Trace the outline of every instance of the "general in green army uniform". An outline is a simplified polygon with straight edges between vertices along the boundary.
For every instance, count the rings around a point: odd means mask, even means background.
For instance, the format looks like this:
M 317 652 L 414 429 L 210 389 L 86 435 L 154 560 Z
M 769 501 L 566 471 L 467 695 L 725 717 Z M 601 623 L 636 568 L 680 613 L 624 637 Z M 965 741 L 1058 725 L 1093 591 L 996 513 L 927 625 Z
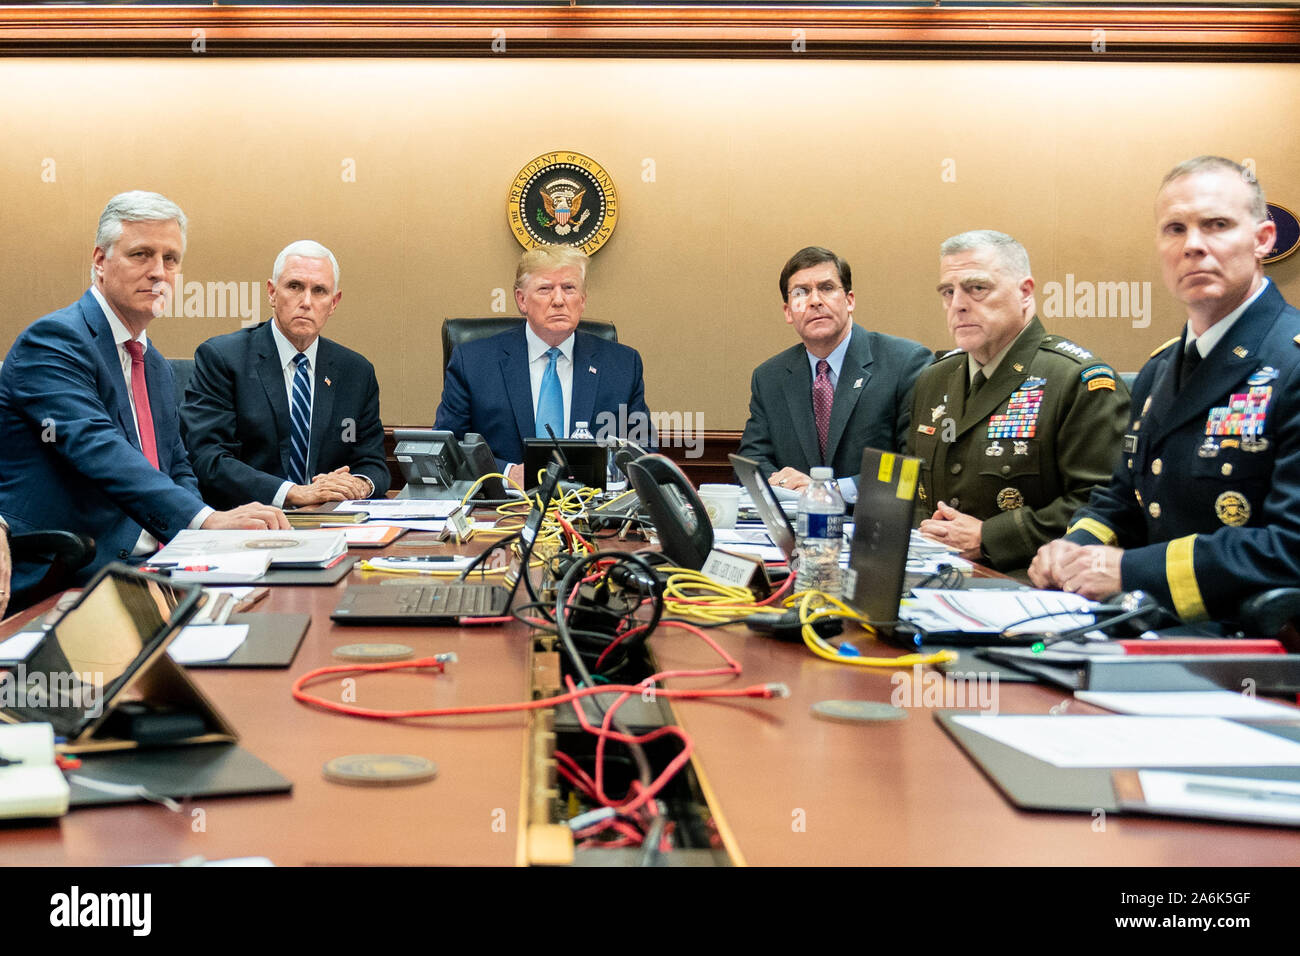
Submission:
M 1034 287 L 1026 251 L 1016 240 L 1002 233 L 982 229 L 957 235 L 942 244 L 939 291 L 944 301 L 949 329 L 958 348 L 924 371 L 918 380 L 913 399 L 908 449 L 923 460 L 918 506 L 921 532 L 956 546 L 962 556 L 1003 570 L 1024 569 L 1041 545 L 1062 535 L 1073 513 L 1087 501 L 1093 489 L 1108 482 L 1119 454 L 1129 411 L 1129 391 L 1110 366 L 1079 345 L 1046 332 L 1035 314 Z

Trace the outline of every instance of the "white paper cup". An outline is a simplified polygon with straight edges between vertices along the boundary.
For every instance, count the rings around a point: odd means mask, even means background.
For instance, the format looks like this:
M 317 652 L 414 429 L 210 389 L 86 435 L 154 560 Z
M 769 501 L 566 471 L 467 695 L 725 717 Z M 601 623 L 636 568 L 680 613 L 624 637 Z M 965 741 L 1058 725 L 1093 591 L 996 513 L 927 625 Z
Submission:
M 715 529 L 733 529 L 737 521 L 741 487 L 737 485 L 721 484 L 702 484 L 699 489 L 699 496 Z

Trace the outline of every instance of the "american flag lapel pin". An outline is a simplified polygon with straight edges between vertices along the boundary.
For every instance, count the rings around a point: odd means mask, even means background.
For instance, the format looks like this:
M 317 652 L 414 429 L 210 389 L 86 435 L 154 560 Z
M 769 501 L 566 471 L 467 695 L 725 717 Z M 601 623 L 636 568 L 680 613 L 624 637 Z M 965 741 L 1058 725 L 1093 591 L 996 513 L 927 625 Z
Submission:
M 863 378 L 858 378 L 853 385 L 854 389 L 860 389 L 863 384 Z
M 589 366 L 589 373 L 593 374 L 597 374 L 597 369 L 593 366 Z
M 328 386 L 332 386 L 332 382 L 328 376 L 324 378 L 324 383 Z

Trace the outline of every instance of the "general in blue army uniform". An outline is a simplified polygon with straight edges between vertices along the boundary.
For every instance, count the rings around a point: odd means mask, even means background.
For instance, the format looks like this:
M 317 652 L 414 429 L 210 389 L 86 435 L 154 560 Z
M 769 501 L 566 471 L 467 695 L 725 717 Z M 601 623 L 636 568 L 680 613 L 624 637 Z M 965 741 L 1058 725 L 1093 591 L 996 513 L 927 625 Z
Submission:
M 1112 472 L 1129 410 L 1128 391 L 1109 365 L 1078 344 L 1046 332 L 1037 317 L 1027 253 L 1018 241 L 1000 232 L 977 230 L 953 237 L 942 244 L 939 289 L 957 348 L 921 374 L 912 401 L 909 449 L 924 460 L 917 506 L 923 532 L 957 547 L 963 556 L 1005 570 L 1024 570 L 1039 547 L 1064 533 L 1071 516 Z
M 1060 587 L 1096 598 L 1118 590 L 1143 589 L 1185 619 L 1231 618 L 1242 600 L 1266 589 L 1300 582 L 1300 314 L 1263 275 L 1261 260 L 1271 249 L 1275 234 L 1257 181 L 1237 164 L 1219 157 L 1200 157 L 1179 165 L 1165 178 L 1157 199 L 1157 240 L 1165 282 L 1189 312 L 1183 333 L 1158 348 L 1143 368 L 1134 386 L 1134 416 L 1123 438 L 1123 453 L 1109 485 L 1098 490 L 1074 518 L 1065 539 L 1043 547 L 1030 569 L 1035 585 Z

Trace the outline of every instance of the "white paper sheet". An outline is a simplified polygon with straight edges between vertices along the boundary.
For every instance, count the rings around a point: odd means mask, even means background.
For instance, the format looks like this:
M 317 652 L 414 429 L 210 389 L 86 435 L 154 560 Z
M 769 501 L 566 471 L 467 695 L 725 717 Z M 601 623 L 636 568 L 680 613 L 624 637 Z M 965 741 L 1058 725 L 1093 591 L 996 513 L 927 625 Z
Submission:
M 1300 720 L 1300 709 L 1228 691 L 1152 692 L 1105 692 L 1080 690 L 1074 693 L 1077 699 L 1120 714 L 1152 716 L 1196 716 L 1259 720 Z
M 411 556 L 368 558 L 368 564 L 377 570 L 385 570 L 401 572 L 425 571 L 458 572 L 470 566 L 475 560 L 475 556 L 449 556 L 452 560 L 424 560 Z
M 1058 767 L 1094 767 L 1101 768 L 1148 767 L 1300 766 L 1300 744 L 1286 739 L 1222 719 L 1201 717 L 958 715 L 954 722 Z
M 341 502 L 335 510 L 339 512 L 367 512 L 370 516 L 370 520 L 382 520 L 386 522 L 393 518 L 446 518 L 461 505 L 459 500 L 394 499 L 353 500 Z
M 426 519 L 396 519 L 384 521 L 386 525 L 404 528 L 412 530 L 432 532 L 438 533 L 442 532 L 446 524 L 446 520 Z
M 45 635 L 45 630 L 32 632 L 20 632 L 5 640 L 0 642 L 0 660 L 7 661 L 25 661 Z
M 1211 775 L 1142 770 L 1137 774 L 1142 787 L 1146 811 L 1219 819 L 1244 820 L 1300 826 L 1300 783 L 1277 780 L 1240 778 Z
M 209 581 L 227 581 L 231 580 L 256 581 L 263 577 L 273 559 L 270 551 L 235 554 L 211 554 L 195 560 L 194 564 L 181 566 L 172 570 L 170 579 L 178 583 L 203 583 Z
M 900 617 L 923 631 L 938 633 L 957 631 L 985 633 L 1002 631 L 1013 624 L 1012 633 L 1060 632 L 1092 623 L 1093 615 L 1077 613 L 1094 605 L 1078 595 L 1059 591 L 1031 590 L 1024 591 L 915 589 L 912 598 L 901 603 Z M 1033 621 L 1017 624 L 1032 617 Z
M 247 638 L 250 629 L 248 624 L 234 625 L 227 624 L 184 627 L 168 647 L 168 653 L 178 664 L 189 664 L 225 661 L 242 645 Z

